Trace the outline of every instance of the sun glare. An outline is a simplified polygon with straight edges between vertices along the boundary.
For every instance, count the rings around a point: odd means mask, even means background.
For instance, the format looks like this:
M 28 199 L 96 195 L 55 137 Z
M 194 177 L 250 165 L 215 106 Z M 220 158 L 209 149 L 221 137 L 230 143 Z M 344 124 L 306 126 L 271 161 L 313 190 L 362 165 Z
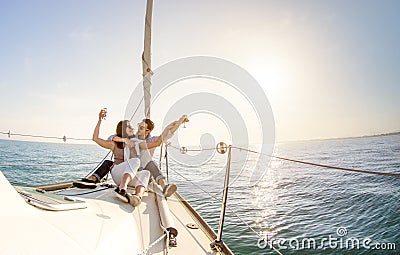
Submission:
M 287 76 L 284 71 L 282 67 L 278 63 L 266 62 L 255 62 L 258 63 L 254 67 L 249 70 L 250 72 L 264 90 L 266 94 L 268 99 L 274 101 L 279 101 L 280 96 L 284 93 L 285 76 Z

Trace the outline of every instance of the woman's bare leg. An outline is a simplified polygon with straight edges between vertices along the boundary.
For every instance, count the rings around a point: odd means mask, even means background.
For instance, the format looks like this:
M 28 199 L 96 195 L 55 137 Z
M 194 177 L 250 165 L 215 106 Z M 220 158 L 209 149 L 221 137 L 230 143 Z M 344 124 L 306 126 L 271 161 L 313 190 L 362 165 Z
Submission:
M 119 186 L 121 190 L 122 189 L 127 190 L 127 186 L 128 184 L 132 179 L 131 175 L 127 173 L 126 172 L 123 176 L 123 177 Z

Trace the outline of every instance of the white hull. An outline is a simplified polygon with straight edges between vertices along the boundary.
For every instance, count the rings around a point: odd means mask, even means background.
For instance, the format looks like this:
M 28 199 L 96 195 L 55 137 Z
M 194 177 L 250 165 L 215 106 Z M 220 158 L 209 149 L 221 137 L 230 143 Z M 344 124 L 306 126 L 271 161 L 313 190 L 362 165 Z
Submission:
M 122 254 L 148 254 L 209 254 L 220 254 L 210 249 L 210 243 L 215 239 L 215 234 L 183 199 L 177 194 L 168 199 L 167 203 L 178 234 L 176 247 L 168 247 L 160 221 L 160 216 L 156 200 L 156 194 L 152 192 L 146 192 L 141 205 L 136 208 L 119 200 L 114 193 L 113 188 L 98 187 L 94 190 L 71 188 L 62 190 L 48 191 L 44 194 L 56 193 L 64 195 L 84 201 L 87 207 L 83 209 L 56 211 L 44 210 L 27 203 L 8 182 L 0 171 L 0 190 L 3 203 L 0 218 L 3 233 L 0 239 L 1 254 Z M 187 225 L 192 223 L 199 225 L 199 229 L 191 229 Z M 230 254 L 229 248 L 222 254 Z M 54 185 L 54 189 L 63 185 Z

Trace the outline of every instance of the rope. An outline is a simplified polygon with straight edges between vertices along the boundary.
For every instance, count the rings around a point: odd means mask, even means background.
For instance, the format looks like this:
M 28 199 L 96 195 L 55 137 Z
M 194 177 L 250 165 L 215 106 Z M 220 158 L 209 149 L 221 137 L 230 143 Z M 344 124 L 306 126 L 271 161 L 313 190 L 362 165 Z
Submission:
M 232 146 L 232 148 L 241 150 L 242 151 L 246 151 L 257 154 L 262 155 L 269 157 L 292 162 L 296 163 L 303 164 L 311 165 L 320 167 L 325 168 L 340 170 L 347 171 L 362 173 L 368 174 L 372 174 L 386 176 L 396 177 L 400 177 L 400 173 L 389 173 L 372 171 L 355 169 L 349 168 L 339 167 L 326 165 L 303 161 L 295 159 L 291 159 L 277 156 L 274 156 L 263 153 L 248 149 L 240 147 Z M 191 150 L 185 150 L 188 151 L 194 151 L 211 150 L 215 150 L 215 148 L 205 148 L 207 149 Z M 171 147 L 175 149 L 180 150 L 178 147 L 170 145 Z
M 186 178 L 185 176 L 181 174 L 177 171 L 175 170 L 171 170 L 173 171 L 185 180 L 195 186 L 199 189 L 204 193 L 208 195 L 217 202 L 223 203 L 222 202 L 222 200 L 204 189 L 199 185 Z M 262 239 L 263 238 L 258 232 L 254 230 L 254 228 L 249 225 L 243 218 L 239 216 L 237 212 L 228 205 L 227 206 L 227 207 L 242 223 L 246 225 L 248 229 L 249 229 L 260 238 Z M 272 245 L 271 248 L 279 254 L 282 255 L 282 253 L 274 247 Z
M 75 164 L 82 165 L 87 165 L 96 164 L 99 162 L 83 162 L 81 163 L 50 163 L 40 164 L 42 163 L 34 164 L 1 164 L 0 166 L 8 167 L 23 166 L 46 166 L 63 165 L 77 165 Z
M 2 134 L 8 135 L 10 138 L 12 135 L 15 136 L 29 137 L 36 138 L 53 139 L 57 139 L 62 140 L 65 142 L 66 142 L 67 138 L 66 136 L 61 137 L 49 136 L 37 135 L 27 134 L 15 133 L 11 133 L 10 131 L 8 132 L 0 132 Z M 68 139 L 73 140 L 86 141 L 90 141 L 93 139 L 75 138 L 69 138 L 68 136 Z
M 210 150 L 215 150 L 215 148 L 211 148 L 197 149 L 187 149 L 186 147 L 182 147 L 182 148 L 186 148 L 185 152 L 186 151 L 191 152 L 189 151 L 198 152 Z M 171 147 L 178 150 L 181 150 L 181 148 L 171 145 L 168 145 Z
M 311 165 L 320 167 L 333 169 L 347 171 L 362 173 L 369 174 L 381 175 L 385 176 L 400 177 L 400 172 L 399 174 L 395 173 L 376 172 L 375 171 L 361 170 L 348 168 L 338 167 L 326 165 L 319 164 L 308 162 L 291 159 L 274 156 L 272 157 L 279 159 L 293 162 L 303 164 Z
M 86 178 L 92 175 L 100 165 L 101 165 L 111 152 L 111 150 L 110 150 L 97 165 L 92 171 L 91 170 L 87 176 L 86 174 L 86 177 L 84 178 Z M 107 175 L 108 177 L 108 174 Z
M 140 255 L 144 255 L 148 254 L 148 251 L 155 245 L 166 237 L 168 235 L 165 233 L 156 240 L 152 243 L 145 249 L 140 253 L 138 254 Z
M 12 135 L 28 137 L 42 138 L 49 139 L 62 139 L 65 143 L 66 141 L 66 135 L 62 138 L 50 136 L 35 135 L 25 134 L 13 133 L 9 132 L 0 132 L 2 134 L 6 134 L 10 137 Z M 105 157 L 98 163 L 99 162 L 85 162 L 79 163 L 77 164 L 84 165 L 88 165 L 95 164 L 97 163 L 96 167 L 91 171 L 89 173 L 86 177 L 86 178 L 92 174 L 100 165 L 110 153 L 112 151 L 109 151 Z M 64 165 L 76 165 L 77 163 L 75 162 L 73 163 L 50 163 L 40 164 L 40 166 L 45 166 Z M 3 164 L 0 166 L 11 167 L 19 166 L 21 165 L 15 164 Z M 71 138 L 67 138 L 73 140 L 86 140 L 91 141 L 92 139 Z M 36 166 L 39 164 L 24 164 L 24 166 Z
M 162 159 L 163 149 L 163 145 L 162 143 L 160 147 L 160 151 L 159 166 L 160 171 L 161 170 L 162 164 Z
M 168 249 L 170 241 L 170 233 L 167 228 L 166 228 L 162 225 L 160 212 L 159 211 L 160 221 L 160 226 L 163 231 L 164 232 L 166 236 L 165 243 L 164 245 L 166 254 L 168 254 Z M 157 201 L 157 197 L 156 195 L 156 199 Z
M 166 144 L 165 147 L 165 156 L 166 166 L 165 164 L 166 172 L 166 179 L 168 183 L 169 176 L 169 172 L 167 171 L 169 171 L 168 156 L 168 146 L 170 145 Z
M 320 167 L 333 169 L 347 171 L 362 173 L 369 174 L 381 175 L 385 176 L 400 177 L 400 172 L 399 174 L 395 173 L 375 172 L 376 171 L 361 170 L 348 168 L 332 166 L 320 164 L 292 159 L 276 156 L 271 156 L 266 154 L 251 150 L 239 147 L 236 147 L 232 146 L 232 148 L 238 149 L 266 156 L 278 159 L 297 163 L 311 165 Z
M 142 103 L 144 99 L 144 96 L 143 96 L 137 106 L 135 110 L 130 119 L 131 122 L 133 118 L 137 111 L 138 111 L 139 107 Z
M 86 192 L 73 194 L 69 194 L 55 193 L 56 194 L 62 196 L 77 196 L 89 194 L 94 193 L 105 190 L 111 188 L 111 186 L 107 186 L 107 187 L 100 189 L 98 189 Z
M 264 155 L 269 157 L 292 162 L 303 164 L 311 165 L 320 167 L 340 170 L 356 172 L 360 173 L 373 174 L 387 176 L 391 176 L 400 177 L 400 174 L 392 173 L 377 172 L 371 171 L 354 169 L 348 168 L 338 167 L 320 164 L 292 159 L 277 156 L 273 156 L 262 153 L 256 151 L 243 148 L 237 147 L 232 146 L 232 148 L 238 149 L 242 151 L 242 150 L 261 155 Z M 185 180 L 195 186 L 203 192 L 208 195 L 212 198 L 217 201 L 222 202 L 221 199 L 216 198 L 214 195 L 205 190 L 199 185 L 186 178 L 185 176 L 174 170 L 172 170 Z M 235 216 L 237 218 L 249 229 L 260 238 L 264 238 L 257 232 L 244 220 L 238 215 L 238 213 L 227 205 L 227 207 Z M 215 148 L 197 149 L 189 150 L 185 148 L 184 152 L 189 151 L 215 150 Z M 271 245 L 269 246 L 278 254 L 282 255 L 282 253 L 273 246 Z M 177 146 L 169 145 L 173 148 L 182 151 L 181 148 L 175 147 Z M 168 162 L 166 162 L 167 170 L 168 168 Z M 166 161 L 167 159 L 167 153 L 166 155 Z

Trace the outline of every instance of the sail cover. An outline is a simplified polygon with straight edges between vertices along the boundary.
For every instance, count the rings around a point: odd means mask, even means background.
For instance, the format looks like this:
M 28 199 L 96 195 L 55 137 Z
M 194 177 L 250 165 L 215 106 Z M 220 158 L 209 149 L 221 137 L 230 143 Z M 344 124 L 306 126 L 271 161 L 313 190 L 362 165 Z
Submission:
M 144 50 L 142 56 L 143 78 L 144 102 L 145 107 L 144 112 L 146 118 L 150 118 L 150 113 L 151 91 L 151 77 L 152 73 L 151 66 L 151 36 L 152 18 L 153 0 L 147 0 L 146 14 L 145 21 L 145 27 L 144 46 Z

